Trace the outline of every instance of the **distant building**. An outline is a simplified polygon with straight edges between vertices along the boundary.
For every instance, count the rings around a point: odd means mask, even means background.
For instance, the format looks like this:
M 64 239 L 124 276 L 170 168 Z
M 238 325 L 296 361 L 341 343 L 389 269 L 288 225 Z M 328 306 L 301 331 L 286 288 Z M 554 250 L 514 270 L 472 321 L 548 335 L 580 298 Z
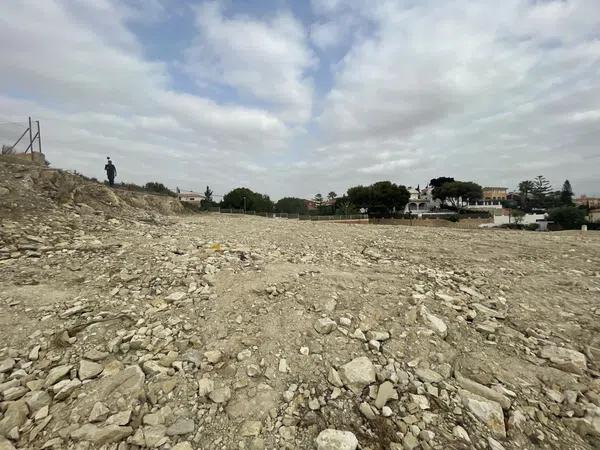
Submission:
M 483 200 L 498 200 L 500 201 L 507 200 L 508 194 L 508 188 L 504 187 L 485 187 L 482 189 L 483 193 Z
M 600 209 L 600 197 L 588 197 L 585 195 L 581 195 L 580 197 L 575 199 L 574 202 L 577 206 L 582 206 L 586 207 L 590 209 Z
M 475 201 L 471 201 L 468 204 L 461 206 L 466 209 L 479 210 L 502 210 L 503 208 L 500 200 L 479 200 Z
M 201 203 L 205 198 L 202 194 L 191 191 L 179 191 L 177 194 L 179 201 L 187 203 L 197 205 L 199 206 Z
M 590 212 L 588 216 L 589 221 L 593 223 L 600 223 L 600 209 L 593 209 L 595 210 L 590 210 Z
M 426 212 L 430 212 L 439 209 L 441 206 L 441 201 L 433 198 L 433 187 L 428 186 L 422 189 L 409 187 L 407 189 L 410 195 L 410 197 L 404 211 L 406 213 L 420 214 Z
M 315 200 L 311 200 L 305 199 L 304 202 L 305 206 L 307 210 L 316 210 L 320 207 L 319 206 Z M 332 206 L 336 203 L 335 199 L 331 200 L 327 199 L 325 199 L 321 202 L 321 206 Z

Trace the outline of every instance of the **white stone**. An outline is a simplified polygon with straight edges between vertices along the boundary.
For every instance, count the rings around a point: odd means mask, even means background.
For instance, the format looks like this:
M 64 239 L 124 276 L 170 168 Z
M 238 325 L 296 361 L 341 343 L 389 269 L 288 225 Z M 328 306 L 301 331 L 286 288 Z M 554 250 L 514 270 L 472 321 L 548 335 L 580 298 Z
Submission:
M 238 361 L 242 361 L 247 359 L 251 357 L 252 354 L 250 349 L 244 349 L 237 354 L 237 359 Z
M 104 369 L 102 365 L 94 362 L 85 360 L 81 360 L 80 363 L 78 373 L 81 380 L 91 379 L 101 374 Z
M 348 363 L 340 367 L 339 373 L 341 379 L 345 385 L 357 394 L 361 392 L 363 388 L 376 381 L 375 368 L 368 357 L 363 356 L 363 357 L 356 358 Z
M 423 306 L 421 309 L 421 316 L 424 322 L 437 334 L 444 339 L 447 337 L 447 326 L 442 319 L 432 314 Z
M 330 333 L 335 330 L 337 326 L 336 322 L 328 318 L 322 318 L 318 320 L 314 323 L 314 327 L 317 332 L 321 334 L 326 334 Z
M 219 362 L 222 358 L 222 352 L 218 350 L 212 350 L 204 353 L 204 356 L 211 364 L 215 364 Z
M 327 429 L 320 432 L 315 441 L 318 450 L 356 450 L 358 446 L 358 440 L 352 432 L 332 429 Z
M 398 399 L 398 395 L 394 388 L 393 383 L 386 381 L 380 385 L 378 391 L 377 396 L 375 402 L 375 406 L 380 409 L 385 406 L 388 401 L 392 399 Z
M 176 302 L 181 300 L 187 296 L 188 295 L 184 292 L 174 292 L 165 298 L 165 301 L 168 303 Z
M 470 438 L 467 431 L 462 427 L 458 425 L 456 425 L 453 429 L 453 434 L 460 439 L 461 439 L 467 442 L 471 442 Z
M 199 389 L 199 395 L 203 397 L 206 396 L 211 393 L 214 389 L 214 381 L 207 378 L 203 378 L 198 381 Z
M 231 397 L 231 391 L 229 387 L 222 387 L 220 388 L 215 389 L 207 395 L 209 396 L 209 397 L 213 402 L 218 403 L 226 403 Z
M 430 369 L 424 368 L 418 368 L 414 371 L 417 377 L 424 382 L 433 383 L 438 383 L 442 381 L 443 377 L 438 373 Z
M 493 435 L 498 438 L 503 439 L 506 437 L 504 418 L 501 405 L 494 401 L 492 401 L 463 389 L 459 390 L 459 394 L 464 405 L 483 423 L 491 430 Z

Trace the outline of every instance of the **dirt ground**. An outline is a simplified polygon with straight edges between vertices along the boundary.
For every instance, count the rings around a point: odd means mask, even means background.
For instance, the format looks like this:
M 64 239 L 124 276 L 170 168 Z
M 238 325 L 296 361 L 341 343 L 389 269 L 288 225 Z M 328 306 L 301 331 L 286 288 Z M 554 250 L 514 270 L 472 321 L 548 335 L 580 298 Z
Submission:
M 152 448 L 177 449 L 286 448 L 353 449 L 352 438 L 328 446 L 316 437 L 331 430 L 351 431 L 361 449 L 439 448 L 590 449 L 600 446 L 600 233 L 547 233 L 489 230 L 459 230 L 381 225 L 356 225 L 209 214 L 166 216 L 144 210 L 139 214 L 75 202 L 53 203 L 44 210 L 22 208 L 24 200 L 37 204 L 5 182 L 11 199 L 3 204 L 0 233 L 0 448 L 131 449 Z M 33 182 L 30 195 L 43 195 Z

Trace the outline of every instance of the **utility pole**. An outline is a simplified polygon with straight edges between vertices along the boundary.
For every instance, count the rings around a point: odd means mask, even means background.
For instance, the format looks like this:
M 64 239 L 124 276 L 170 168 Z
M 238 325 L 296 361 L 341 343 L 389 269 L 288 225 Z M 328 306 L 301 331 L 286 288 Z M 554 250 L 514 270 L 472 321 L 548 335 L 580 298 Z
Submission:
M 32 125 L 32 121 L 30 115 L 28 119 L 29 123 L 29 135 L 30 141 L 31 157 L 32 161 L 34 160 L 33 149 L 33 144 Z
M 42 153 L 41 138 L 40 124 L 39 119 L 37 122 L 36 120 L 37 126 L 38 145 L 38 149 L 40 153 Z

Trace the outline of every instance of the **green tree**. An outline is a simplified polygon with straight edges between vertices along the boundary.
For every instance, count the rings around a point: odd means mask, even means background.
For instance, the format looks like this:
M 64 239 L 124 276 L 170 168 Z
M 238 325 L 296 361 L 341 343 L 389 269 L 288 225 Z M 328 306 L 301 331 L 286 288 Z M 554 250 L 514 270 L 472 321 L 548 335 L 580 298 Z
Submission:
M 165 186 L 164 184 L 157 182 L 148 182 L 144 187 L 144 189 L 148 191 L 174 196 L 176 196 L 176 194 Z
M 305 200 L 300 198 L 290 197 L 286 197 L 277 201 L 275 205 L 276 211 L 281 213 L 296 214 L 306 214 L 307 210 Z
M 337 196 L 337 195 L 334 191 L 330 191 L 332 192 L 329 192 L 327 196 L 328 200 L 335 200 Z
M 479 200 L 483 197 L 483 192 L 481 186 L 473 182 L 455 181 L 445 183 L 438 187 L 434 188 L 433 193 L 434 198 L 441 200 L 444 203 L 448 203 L 456 208 L 462 207 L 463 203 L 470 201 Z
M 410 197 L 408 190 L 403 186 L 397 185 L 388 181 L 380 181 L 368 186 L 357 186 L 349 188 L 347 192 L 347 196 L 349 201 L 358 208 L 379 209 L 387 210 L 389 212 L 403 210 Z
M 586 221 L 585 210 L 571 206 L 563 206 L 549 210 L 548 219 L 564 229 L 579 229 Z
M 203 207 L 206 209 L 213 205 L 213 191 L 209 188 L 211 187 L 207 186 L 204 195 L 205 198 L 203 202 Z
M 520 195 L 520 200 L 522 208 L 527 208 L 529 203 L 529 199 L 534 189 L 534 185 L 533 181 L 529 180 L 525 180 L 520 182 L 518 188 Z
M 511 211 L 511 214 L 515 224 L 521 224 L 523 221 L 525 216 L 525 212 L 517 209 Z
M 548 180 L 544 176 L 540 175 L 533 180 L 533 190 L 532 188 L 533 199 L 532 206 L 539 208 L 545 208 L 549 206 L 549 203 L 553 203 L 550 198 L 549 199 L 552 188 Z
M 453 182 L 455 181 L 455 179 L 451 177 L 439 177 L 431 179 L 429 185 L 434 188 L 442 186 L 444 183 Z
M 267 195 L 257 193 L 245 187 L 235 188 L 224 196 L 221 205 L 223 208 L 244 209 L 244 205 L 246 211 L 267 212 L 271 212 L 273 209 L 273 203 Z
M 354 208 L 355 210 L 354 206 L 349 199 L 347 195 L 342 197 L 336 198 L 335 207 L 338 215 L 339 214 L 343 214 L 347 215 L 354 212 Z
M 573 204 L 573 191 L 570 183 L 568 179 L 564 181 L 562 189 L 560 193 L 560 203 L 563 205 L 568 206 L 572 206 Z

